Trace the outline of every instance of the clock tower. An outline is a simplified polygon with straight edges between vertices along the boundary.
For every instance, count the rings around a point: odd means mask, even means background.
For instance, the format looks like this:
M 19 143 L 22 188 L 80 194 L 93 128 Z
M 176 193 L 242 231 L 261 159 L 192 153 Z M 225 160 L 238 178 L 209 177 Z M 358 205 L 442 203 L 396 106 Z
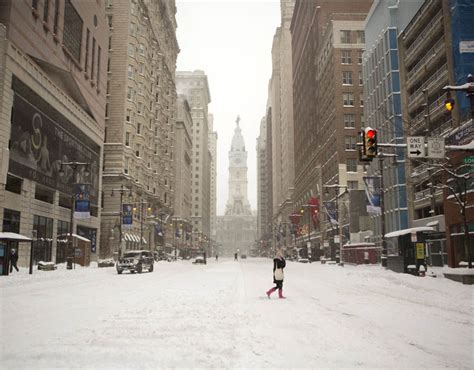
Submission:
M 236 121 L 236 125 L 229 155 L 229 196 L 226 207 L 225 215 L 251 215 L 251 211 L 247 196 L 247 188 L 248 184 L 247 177 L 247 154 L 244 141 L 239 124 L 241 118 L 238 116 Z

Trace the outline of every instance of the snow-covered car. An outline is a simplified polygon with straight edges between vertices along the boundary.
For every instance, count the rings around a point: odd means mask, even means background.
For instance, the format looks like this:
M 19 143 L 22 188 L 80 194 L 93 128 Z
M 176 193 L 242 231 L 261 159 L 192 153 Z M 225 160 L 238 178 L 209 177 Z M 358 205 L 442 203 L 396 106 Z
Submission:
M 305 258 L 300 258 L 299 257 L 298 262 L 303 263 L 309 263 L 309 259 Z
M 193 260 L 193 264 L 207 264 L 206 252 L 198 252 L 196 256 L 194 262 Z
M 129 251 L 125 252 L 123 256 L 118 260 L 116 265 L 117 273 L 120 274 L 124 271 L 128 270 L 132 273 L 136 272 L 141 273 L 145 269 L 152 273 L 154 266 L 154 259 L 153 255 L 150 251 L 144 250 L 138 250 L 134 251 Z

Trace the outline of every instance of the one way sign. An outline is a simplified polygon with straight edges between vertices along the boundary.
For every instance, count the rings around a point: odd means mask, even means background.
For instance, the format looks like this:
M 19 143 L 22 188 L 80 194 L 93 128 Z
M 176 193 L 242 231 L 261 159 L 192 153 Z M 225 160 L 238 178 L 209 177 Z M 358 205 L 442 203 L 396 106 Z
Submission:
M 407 141 L 408 157 L 413 158 L 418 158 L 425 157 L 424 137 L 417 136 L 419 137 L 407 137 Z

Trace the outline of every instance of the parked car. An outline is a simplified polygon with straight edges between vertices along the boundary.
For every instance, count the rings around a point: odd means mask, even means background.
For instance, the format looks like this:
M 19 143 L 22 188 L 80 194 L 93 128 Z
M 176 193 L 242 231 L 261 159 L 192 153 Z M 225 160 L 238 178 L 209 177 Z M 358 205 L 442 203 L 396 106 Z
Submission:
M 120 274 L 124 271 L 128 270 L 129 272 L 134 273 L 136 272 L 141 273 L 145 269 L 152 273 L 154 266 L 154 258 L 153 254 L 149 251 L 145 250 L 135 250 L 133 251 L 126 251 L 122 257 L 118 260 L 116 265 L 117 273 Z
M 309 263 L 309 259 L 305 258 L 300 258 L 299 257 L 298 262 L 303 263 Z
M 193 264 L 207 264 L 206 252 L 199 252 L 196 254 L 195 261 L 194 259 Z

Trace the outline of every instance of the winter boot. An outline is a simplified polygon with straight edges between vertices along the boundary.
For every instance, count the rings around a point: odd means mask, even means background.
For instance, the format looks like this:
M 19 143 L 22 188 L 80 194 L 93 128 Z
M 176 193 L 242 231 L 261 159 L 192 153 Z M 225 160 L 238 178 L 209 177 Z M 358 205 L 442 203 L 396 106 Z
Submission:
M 282 288 L 278 289 L 279 297 L 281 299 L 286 299 L 286 297 L 284 297 L 282 293 L 282 289 L 280 289 Z
M 277 288 L 272 288 L 266 292 L 267 297 L 270 298 L 270 296 L 276 289 Z

